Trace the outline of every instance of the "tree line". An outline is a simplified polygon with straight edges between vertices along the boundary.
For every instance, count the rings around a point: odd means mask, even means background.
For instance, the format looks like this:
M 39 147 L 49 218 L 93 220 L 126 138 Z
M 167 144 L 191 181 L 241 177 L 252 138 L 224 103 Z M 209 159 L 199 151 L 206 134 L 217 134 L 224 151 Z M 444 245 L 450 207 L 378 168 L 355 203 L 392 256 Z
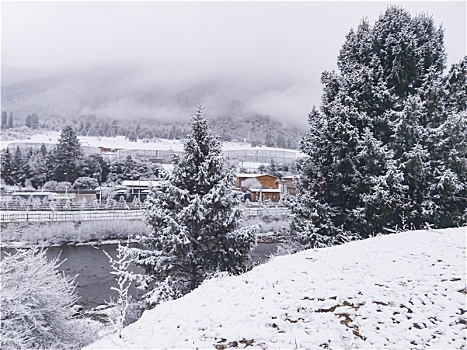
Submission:
M 134 142 L 141 140 L 149 142 L 154 139 L 159 138 L 177 140 L 185 139 L 190 131 L 188 122 L 182 120 L 173 122 L 152 120 L 139 120 L 129 123 L 125 120 L 121 120 L 105 118 L 94 115 L 83 115 L 66 120 L 65 118 L 56 116 L 43 116 L 39 117 L 37 113 L 33 113 L 26 116 L 23 125 L 32 130 L 40 129 L 47 130 L 61 129 L 64 123 L 70 124 L 78 135 L 100 137 L 108 137 L 123 136 L 129 140 Z M 299 141 L 305 132 L 297 127 L 285 127 L 267 116 L 257 114 L 253 115 L 237 114 L 226 116 L 220 116 L 211 120 L 211 126 L 222 141 L 245 141 L 250 143 L 254 146 L 263 146 L 291 149 L 297 149 Z M 13 121 L 13 112 L 2 111 L 2 130 L 20 126 L 20 121 Z
M 241 115 L 231 116 L 221 116 L 211 119 L 211 126 L 213 131 L 220 137 L 221 141 L 245 141 L 250 143 L 254 146 L 262 146 L 295 149 L 298 147 L 299 139 L 303 136 L 303 132 L 299 128 L 293 127 L 284 127 L 278 122 L 273 120 L 268 116 L 258 115 Z M 129 125 L 125 120 L 110 120 L 106 118 L 100 118 L 93 115 L 87 115 L 72 119 L 72 123 L 79 135 L 88 136 L 102 136 L 113 137 L 118 135 L 127 137 L 130 141 L 145 140 L 150 140 L 155 138 L 174 139 L 182 139 L 186 138 L 190 131 L 189 124 L 183 121 L 175 122 L 168 122 L 149 120 L 136 121 L 134 125 Z
M 1 118 L 0 127 L 1 125 L 1 130 L 11 129 L 17 126 L 14 121 L 13 112 L 2 111 Z M 25 126 L 31 129 L 37 129 L 40 127 L 40 123 L 39 116 L 35 113 L 28 115 L 27 116 L 25 120 Z
M 37 188 L 42 187 L 48 182 L 65 182 L 73 184 L 80 178 L 91 178 L 96 180 L 99 185 L 107 182 L 118 183 L 123 180 L 151 180 L 157 178 L 160 170 L 159 166 L 155 164 L 138 160 L 128 155 L 125 159 L 110 161 L 99 154 L 83 154 L 77 135 L 71 126 L 67 126 L 62 130 L 57 145 L 49 151 L 44 143 L 37 149 L 30 148 L 23 150 L 18 147 L 13 150 L 7 148 L 1 152 L 1 163 L 2 167 L 1 178 L 7 185 L 14 185 L 31 186 Z M 82 188 L 84 181 L 78 181 L 75 186 Z
M 14 121 L 13 114 L 11 111 L 9 114 L 5 111 L 2 111 L 1 118 L 0 126 L 1 130 L 3 130 L 10 129 L 14 127 Z

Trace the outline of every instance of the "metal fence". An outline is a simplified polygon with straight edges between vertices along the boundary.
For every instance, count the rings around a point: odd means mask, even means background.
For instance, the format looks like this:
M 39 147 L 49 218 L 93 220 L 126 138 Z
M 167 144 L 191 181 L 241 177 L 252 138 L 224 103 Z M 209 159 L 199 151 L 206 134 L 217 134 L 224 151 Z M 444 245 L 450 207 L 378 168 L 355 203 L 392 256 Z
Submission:
M 286 217 L 290 216 L 290 209 L 286 207 L 280 206 L 271 206 L 263 205 L 265 206 L 246 207 L 242 208 L 243 214 L 243 215 L 250 216 L 263 216 L 282 217 Z
M 101 210 L 96 209 L 92 210 L 24 210 L 0 210 L 0 223 L 23 222 L 55 222 L 70 221 L 74 222 L 83 221 L 110 220 L 118 219 L 121 220 L 128 220 L 143 219 L 143 214 L 142 210 Z M 263 216 L 280 217 L 286 217 L 290 216 L 290 211 L 287 207 L 273 206 L 257 206 L 253 207 L 242 207 L 243 215 L 250 217 L 259 217 Z
M 53 222 L 70 221 L 74 222 L 83 221 L 108 220 L 123 219 L 127 220 L 136 219 L 142 219 L 143 215 L 142 211 L 138 210 L 113 210 L 97 211 L 99 210 L 91 211 L 50 211 L 0 211 L 0 222 L 4 223 L 19 222 Z

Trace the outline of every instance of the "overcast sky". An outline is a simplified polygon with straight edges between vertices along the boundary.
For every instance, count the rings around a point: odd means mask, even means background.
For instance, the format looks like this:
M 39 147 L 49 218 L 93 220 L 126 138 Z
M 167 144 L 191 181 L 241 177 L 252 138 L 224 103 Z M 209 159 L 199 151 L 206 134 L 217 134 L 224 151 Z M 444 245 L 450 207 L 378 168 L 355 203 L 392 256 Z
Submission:
M 390 2 L 376 1 L 357 2 L 351 1 L 251 2 L 247 1 L 237 2 L 162 2 L 156 1 L 134 2 L 29 2 L 1 1 L 1 64 L 21 68 L 44 67 L 83 63 L 134 62 L 146 65 L 170 78 L 186 79 L 233 72 L 241 78 L 270 85 L 276 81 L 280 84 L 289 83 L 290 89 L 281 93 L 283 99 L 308 111 L 313 104 L 319 103 L 320 79 L 321 71 L 335 69 L 337 55 L 348 31 L 357 26 L 363 17 L 367 17 L 372 25 Z M 436 24 L 444 26 L 448 63 L 457 62 L 466 54 L 466 1 L 417 2 L 392 2 L 404 7 L 414 15 L 423 12 L 433 15 Z M 271 100 L 265 91 L 264 101 Z

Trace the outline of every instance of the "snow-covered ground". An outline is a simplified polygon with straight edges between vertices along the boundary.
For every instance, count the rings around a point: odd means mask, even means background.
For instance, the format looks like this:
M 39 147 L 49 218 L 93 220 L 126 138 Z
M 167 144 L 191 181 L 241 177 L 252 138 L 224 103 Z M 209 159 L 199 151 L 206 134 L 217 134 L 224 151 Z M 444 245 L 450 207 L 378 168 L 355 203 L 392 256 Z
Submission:
M 138 149 L 153 149 L 155 148 L 163 150 L 182 150 L 182 144 L 180 140 L 172 140 L 158 139 L 158 142 L 145 143 L 140 140 L 136 142 L 131 142 L 123 136 L 108 137 L 77 136 L 82 146 L 97 147 L 101 146 L 109 148 Z M 57 144 L 60 134 L 58 131 L 49 131 L 32 135 L 31 135 L 26 139 L 18 139 L 2 140 L 1 148 L 5 148 L 12 143 L 36 143 Z
M 189 294 L 177 300 L 166 302 L 143 314 L 140 320 L 123 330 L 122 339 L 116 334 L 108 335 L 91 345 L 88 349 L 152 348 L 215 349 L 242 348 L 261 349 L 337 349 L 363 348 L 418 349 L 432 348 L 457 349 L 466 348 L 466 227 L 436 231 L 416 231 L 377 237 L 331 248 L 304 251 L 293 255 L 275 258 L 243 275 L 210 280 Z
M 183 151 L 183 143 L 179 140 L 157 139 L 156 141 L 146 142 L 139 140 L 136 142 L 131 142 L 123 136 L 108 137 L 77 136 L 82 146 L 94 147 L 96 148 L 100 146 L 108 148 L 148 150 L 152 150 L 156 149 L 161 150 Z M 56 131 L 50 131 L 28 136 L 28 139 L 18 139 L 2 140 L 1 145 L 1 149 L 8 147 L 9 144 L 14 143 L 39 143 L 54 144 L 58 143 L 60 132 Z M 224 150 L 237 150 L 250 149 L 253 147 L 249 144 L 244 142 L 226 142 L 222 144 Z M 255 147 L 256 150 L 269 150 L 280 151 L 281 149 L 262 146 L 263 147 Z M 300 151 L 296 150 L 297 156 L 304 156 Z M 294 151 L 289 149 L 285 149 L 286 152 Z

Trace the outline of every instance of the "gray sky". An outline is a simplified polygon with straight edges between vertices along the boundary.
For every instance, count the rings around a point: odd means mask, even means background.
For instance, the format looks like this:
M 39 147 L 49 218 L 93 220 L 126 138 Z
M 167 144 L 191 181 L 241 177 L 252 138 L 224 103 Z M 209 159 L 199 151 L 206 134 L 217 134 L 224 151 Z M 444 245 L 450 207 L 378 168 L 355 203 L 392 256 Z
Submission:
M 356 28 L 363 17 L 367 17 L 372 25 L 390 2 L 380 1 L 357 2 L 353 1 L 247 2 L 163 2 L 155 1 L 133 2 L 33 2 L 1 1 L 1 64 L 20 68 L 47 67 L 82 63 L 137 62 L 159 76 L 175 84 L 213 75 L 230 75 L 248 85 L 266 84 L 269 88 L 251 103 L 277 111 L 295 106 L 299 113 L 308 113 L 312 105 L 318 104 L 321 89 L 320 76 L 323 71 L 334 69 L 338 52 L 350 28 Z M 417 1 L 413 2 L 392 2 L 404 7 L 413 15 L 423 12 L 433 15 L 436 25 L 443 24 L 445 31 L 445 41 L 449 64 L 460 60 L 466 53 L 466 1 Z M 289 87 L 278 92 L 270 88 L 275 84 Z

